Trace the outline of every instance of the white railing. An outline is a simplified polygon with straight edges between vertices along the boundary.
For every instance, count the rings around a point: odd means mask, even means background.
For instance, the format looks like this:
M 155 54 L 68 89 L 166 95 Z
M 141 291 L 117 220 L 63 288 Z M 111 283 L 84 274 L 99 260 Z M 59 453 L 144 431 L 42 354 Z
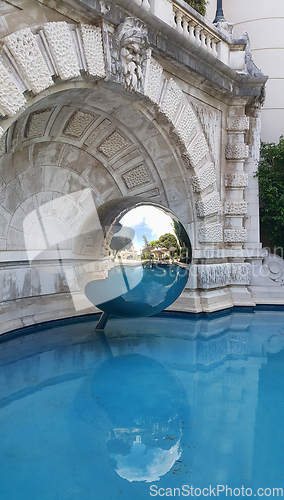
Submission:
M 218 57 L 217 44 L 221 41 L 220 37 L 206 26 L 202 24 L 188 12 L 187 12 L 176 3 L 174 1 L 173 6 L 173 28 L 184 35 L 186 37 L 211 54 L 216 57 Z
M 233 42 L 230 30 L 226 31 L 222 25 L 222 29 L 217 28 L 194 10 L 182 0 L 132 0 L 146 10 L 150 12 L 169 25 L 175 30 L 180 33 L 186 38 L 192 41 L 196 46 L 200 47 L 213 56 L 237 71 L 243 71 L 245 62 L 245 42 L 237 45 Z M 225 23 L 227 27 L 233 27 Z

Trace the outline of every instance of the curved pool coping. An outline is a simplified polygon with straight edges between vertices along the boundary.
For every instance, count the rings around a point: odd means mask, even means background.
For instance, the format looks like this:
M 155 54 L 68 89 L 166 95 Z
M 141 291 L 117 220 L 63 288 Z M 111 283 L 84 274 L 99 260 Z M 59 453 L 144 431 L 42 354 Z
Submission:
M 271 311 L 278 312 L 284 311 L 284 305 L 259 304 L 261 305 L 249 306 L 237 306 L 208 313 L 204 312 L 197 313 L 182 311 L 165 310 L 155 315 L 144 318 L 148 320 L 152 318 L 168 318 L 202 320 L 216 319 L 228 316 L 234 313 L 249 314 L 259 311 L 263 311 L 267 312 Z M 0 334 L 0 343 L 1 339 L 5 340 L 32 333 L 41 332 L 56 327 L 62 327 L 76 323 L 76 324 L 93 322 L 97 323 L 102 313 L 98 312 L 72 316 L 51 320 L 41 322 L 9 330 Z M 111 314 L 109 320 L 116 320 L 131 321 L 133 318 L 124 318 L 112 315 Z

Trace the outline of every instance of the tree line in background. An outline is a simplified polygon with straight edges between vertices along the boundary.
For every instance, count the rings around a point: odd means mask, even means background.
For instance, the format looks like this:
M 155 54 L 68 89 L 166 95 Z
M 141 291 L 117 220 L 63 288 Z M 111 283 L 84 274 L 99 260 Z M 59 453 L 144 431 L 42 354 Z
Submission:
M 280 135 L 279 143 L 261 143 L 260 160 L 255 175 L 258 179 L 259 185 L 260 213 L 261 231 L 271 240 L 272 246 L 280 248 L 284 248 L 284 137 Z

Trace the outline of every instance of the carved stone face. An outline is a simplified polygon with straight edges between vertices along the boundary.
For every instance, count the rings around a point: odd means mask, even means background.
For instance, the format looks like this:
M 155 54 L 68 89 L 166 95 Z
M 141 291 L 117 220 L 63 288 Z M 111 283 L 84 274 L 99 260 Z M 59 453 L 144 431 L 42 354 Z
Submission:
M 123 75 L 125 79 L 125 86 L 130 90 L 137 90 L 138 83 L 142 78 L 142 69 L 141 65 L 142 61 L 142 51 L 143 45 L 141 45 L 137 42 L 133 41 L 126 44 L 121 48 L 121 55 L 122 69 Z
M 132 61 L 137 63 L 135 64 L 140 64 L 141 58 L 141 47 L 138 43 L 132 42 L 133 43 L 129 43 L 121 48 L 121 55 L 125 60 L 126 62 L 130 62 Z
M 113 53 L 113 57 L 115 61 L 113 65 L 114 69 L 114 73 L 118 74 L 121 82 L 128 90 L 133 91 L 141 90 L 143 83 L 144 61 L 146 60 L 148 43 L 147 32 L 146 26 L 138 19 L 132 18 L 127 18 L 124 23 L 119 26 L 113 38 L 115 49 Z

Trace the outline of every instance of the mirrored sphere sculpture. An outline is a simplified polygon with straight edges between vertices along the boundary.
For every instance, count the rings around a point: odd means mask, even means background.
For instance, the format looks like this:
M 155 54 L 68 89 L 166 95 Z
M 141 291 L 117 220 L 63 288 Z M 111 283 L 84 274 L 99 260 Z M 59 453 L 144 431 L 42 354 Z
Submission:
M 157 203 L 135 197 L 124 197 L 108 202 L 100 207 L 87 218 L 73 242 L 73 252 L 78 284 L 89 300 L 93 304 L 103 311 L 114 315 L 126 317 L 138 317 L 149 316 L 159 312 L 167 307 L 175 301 L 186 285 L 189 273 L 189 265 L 191 261 L 191 245 L 186 230 L 172 211 Z

